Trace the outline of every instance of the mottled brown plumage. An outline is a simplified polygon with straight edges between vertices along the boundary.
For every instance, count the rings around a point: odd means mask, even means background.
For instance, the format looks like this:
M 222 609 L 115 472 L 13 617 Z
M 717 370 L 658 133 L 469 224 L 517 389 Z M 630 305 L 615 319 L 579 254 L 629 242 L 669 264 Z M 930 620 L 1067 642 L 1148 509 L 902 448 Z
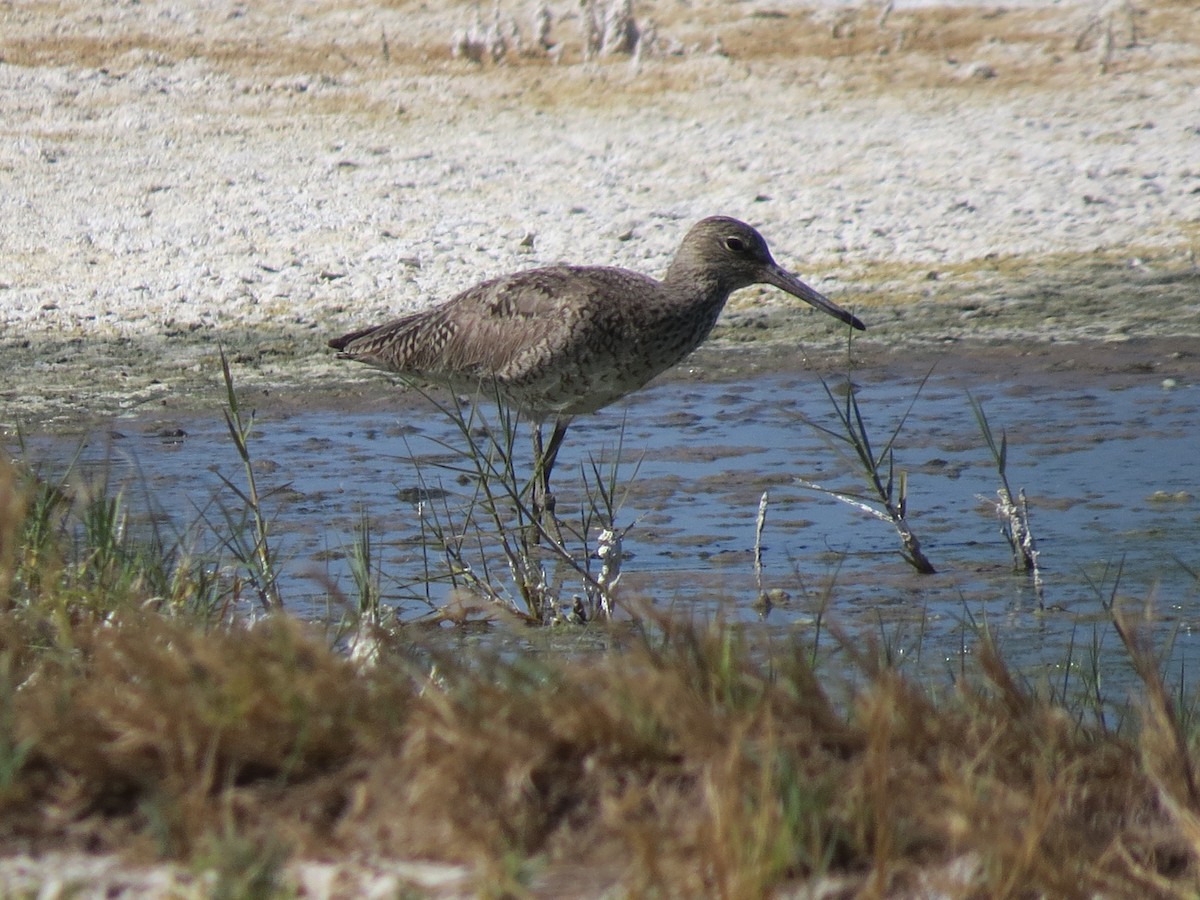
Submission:
M 689 231 L 663 281 L 619 268 L 558 266 L 522 271 L 480 283 L 439 306 L 329 341 L 340 356 L 461 391 L 495 383 L 502 397 L 538 421 L 595 412 L 640 387 L 687 356 L 706 339 L 731 292 L 754 283 L 771 283 L 861 329 L 862 323 L 777 266 L 761 236 L 752 227 L 727 217 L 705 218 Z
M 597 411 L 646 384 L 655 376 L 681 361 L 707 338 L 731 292 L 756 283 L 772 284 L 860 330 L 864 324 L 777 265 L 760 234 L 749 225 L 727 217 L 709 217 L 691 227 L 662 281 L 621 268 L 556 266 L 523 271 L 482 282 L 438 306 L 329 341 L 339 356 L 460 391 L 491 390 L 536 421 L 535 438 L 544 489 L 556 454 L 571 417 Z M 540 424 L 549 419 L 555 420 L 555 432 L 545 453 L 541 453 Z

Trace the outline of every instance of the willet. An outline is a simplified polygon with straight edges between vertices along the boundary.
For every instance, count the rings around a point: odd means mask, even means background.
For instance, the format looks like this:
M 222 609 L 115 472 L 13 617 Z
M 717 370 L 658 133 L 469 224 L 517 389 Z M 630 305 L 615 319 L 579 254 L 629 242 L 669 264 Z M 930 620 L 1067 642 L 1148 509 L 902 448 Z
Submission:
M 662 281 L 622 268 L 560 265 L 526 270 L 485 281 L 432 308 L 331 340 L 340 356 L 459 392 L 488 390 L 533 421 L 535 471 L 533 509 L 540 522 L 542 511 L 554 511 L 549 489 L 550 473 L 572 417 L 595 412 L 636 390 L 695 350 L 708 336 L 732 291 L 755 284 L 771 284 L 862 331 L 864 323 L 776 264 L 763 238 L 753 227 L 729 217 L 709 217 L 689 229 Z M 543 426 L 553 420 L 550 442 L 543 444 Z

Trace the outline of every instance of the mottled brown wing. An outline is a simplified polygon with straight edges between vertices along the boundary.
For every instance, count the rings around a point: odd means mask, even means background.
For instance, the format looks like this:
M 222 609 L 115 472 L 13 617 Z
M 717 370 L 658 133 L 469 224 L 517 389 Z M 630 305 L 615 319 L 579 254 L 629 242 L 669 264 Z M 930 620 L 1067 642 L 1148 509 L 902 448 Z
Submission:
M 617 313 L 633 285 L 623 283 L 631 279 L 642 281 L 641 277 L 622 270 L 558 266 L 524 271 L 478 284 L 438 307 L 344 336 L 329 342 L 342 356 L 394 371 L 439 380 L 495 378 L 515 383 L 553 366 L 588 355 L 607 323 L 624 318 Z

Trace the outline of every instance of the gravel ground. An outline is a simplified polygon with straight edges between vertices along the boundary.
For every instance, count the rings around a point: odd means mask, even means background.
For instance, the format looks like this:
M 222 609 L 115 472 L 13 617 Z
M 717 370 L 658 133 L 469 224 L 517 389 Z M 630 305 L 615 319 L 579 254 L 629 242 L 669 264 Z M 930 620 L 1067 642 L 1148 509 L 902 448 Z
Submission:
M 1011 10 L 898 10 L 880 25 L 878 8 L 809 9 L 792 4 L 642 3 L 642 25 L 653 15 L 664 52 L 633 65 L 626 57 L 581 61 L 575 4 L 562 4 L 553 32 L 562 60 L 511 56 L 500 66 L 450 58 L 449 35 L 470 20 L 468 4 L 357 6 L 334 3 L 40 3 L 6 7 L 0 44 L 0 219 L 0 348 L 8 374 L 0 425 L 87 422 L 94 416 L 208 402 L 215 394 L 217 344 L 231 348 L 242 384 L 321 390 L 370 376 L 329 359 L 324 338 L 446 297 L 488 275 L 554 261 L 618 264 L 661 273 L 688 224 L 707 214 L 732 214 L 759 225 L 783 262 L 869 320 L 863 353 L 929 340 L 1103 339 L 1200 333 L 1195 249 L 1200 226 L 1200 13 L 1184 4 L 1159 3 L 1137 16 L 1088 4 L 1024 4 Z M 815 316 L 780 312 L 778 295 L 750 289 L 736 297 L 719 338 L 832 341 Z
M 871 322 L 863 353 L 933 339 L 1038 340 L 1200 334 L 1195 251 L 1200 213 L 1200 11 L 1164 1 L 1133 17 L 1124 5 L 1023 4 L 1011 9 L 899 9 L 881 24 L 877 7 L 812 9 L 791 3 L 641 3 L 641 23 L 656 19 L 662 53 L 581 61 L 576 4 L 560 3 L 553 32 L 562 59 L 510 56 L 500 66 L 450 58 L 449 35 L 470 20 L 469 4 L 363 6 L 334 3 L 147 2 L 23 4 L 4 8 L 0 71 L 0 349 L 7 373 L 0 425 L 84 422 L 95 416 L 206 402 L 215 396 L 217 344 L 231 348 L 242 384 L 322 390 L 369 375 L 329 359 L 325 338 L 450 296 L 483 277 L 555 261 L 624 265 L 659 274 L 691 221 L 721 212 L 760 226 L 780 260 Z M 718 338 L 832 341 L 835 336 L 814 316 L 780 312 L 779 295 L 752 289 L 736 297 Z

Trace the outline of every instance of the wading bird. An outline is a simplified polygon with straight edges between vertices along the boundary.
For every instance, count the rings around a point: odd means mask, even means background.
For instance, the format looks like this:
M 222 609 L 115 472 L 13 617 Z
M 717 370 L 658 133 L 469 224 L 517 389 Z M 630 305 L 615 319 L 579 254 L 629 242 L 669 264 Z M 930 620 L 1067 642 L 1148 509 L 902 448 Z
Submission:
M 412 379 L 444 386 L 456 392 L 494 391 L 501 401 L 533 420 L 534 444 L 533 514 L 540 521 L 544 511 L 554 512 L 548 485 L 556 457 L 572 417 L 597 411 L 645 385 L 657 375 L 681 361 L 707 338 L 732 291 L 755 284 L 771 284 L 861 331 L 864 323 L 776 264 L 762 236 L 752 226 L 728 217 L 709 217 L 695 224 L 685 236 L 662 281 L 622 268 L 559 265 L 522 271 L 485 281 L 432 308 L 336 338 L 328 343 L 343 358 L 370 364 Z M 548 443 L 543 442 L 543 425 L 554 422 Z

